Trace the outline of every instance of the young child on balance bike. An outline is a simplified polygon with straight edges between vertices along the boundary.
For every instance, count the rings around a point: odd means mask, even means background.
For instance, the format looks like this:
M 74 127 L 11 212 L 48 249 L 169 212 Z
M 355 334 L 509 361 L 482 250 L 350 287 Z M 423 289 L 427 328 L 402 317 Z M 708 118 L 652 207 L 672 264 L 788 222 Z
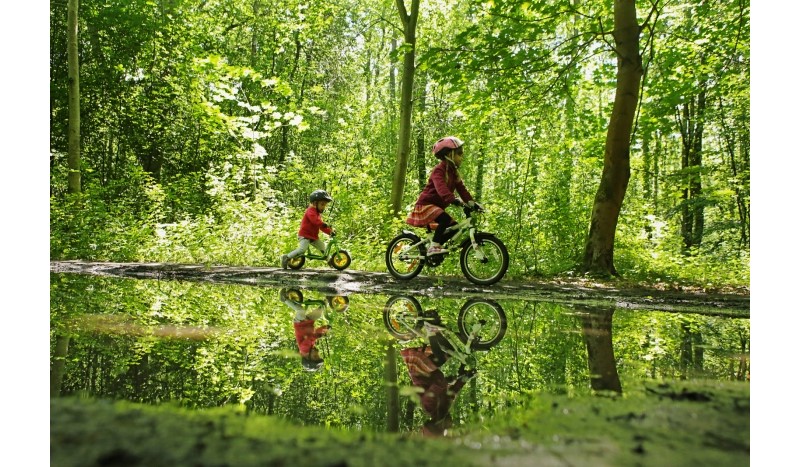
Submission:
M 298 234 L 298 247 L 294 250 L 281 256 L 281 267 L 287 270 L 289 260 L 298 256 L 305 254 L 311 244 L 324 255 L 326 248 L 326 244 L 319 237 L 319 232 L 321 231 L 329 235 L 335 235 L 335 230 L 323 221 L 321 215 L 325 210 L 327 206 L 333 199 L 326 191 L 320 189 L 312 192 L 309 197 L 310 203 L 303 216 Z

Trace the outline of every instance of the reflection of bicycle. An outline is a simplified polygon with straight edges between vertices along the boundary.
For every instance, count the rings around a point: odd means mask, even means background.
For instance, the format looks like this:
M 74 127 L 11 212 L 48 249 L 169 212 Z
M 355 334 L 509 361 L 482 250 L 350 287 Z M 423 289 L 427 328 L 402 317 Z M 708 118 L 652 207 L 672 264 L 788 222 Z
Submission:
M 469 299 L 460 309 L 457 320 L 458 334 L 442 325 L 441 319 L 435 310 L 423 311 L 419 302 L 413 296 L 391 296 L 384 307 L 383 318 L 387 331 L 401 342 L 406 343 L 419 338 L 427 341 L 432 334 L 437 333 L 446 339 L 448 345 L 442 350 L 461 365 L 474 366 L 474 351 L 488 351 L 503 339 L 507 328 L 507 319 L 504 311 L 498 303 L 490 299 L 478 298 Z
M 325 260 L 333 268 L 339 270 L 345 270 L 351 263 L 351 256 L 347 250 L 341 249 L 336 235 L 332 234 L 327 244 L 324 254 L 320 254 L 312 251 L 310 247 L 305 254 L 288 259 L 287 266 L 292 269 L 297 270 L 304 266 L 306 259 L 321 260 Z
M 445 248 L 443 253 L 428 255 L 427 252 L 433 241 L 434 231 L 429 224 L 426 237 L 422 238 L 409 230 L 405 230 L 390 241 L 385 254 L 386 266 L 391 275 L 397 279 L 406 280 L 412 279 L 420 273 L 424 266 L 435 267 L 441 264 L 449 252 L 460 248 L 460 265 L 463 273 L 468 280 L 479 285 L 491 285 L 502 279 L 509 265 L 509 256 L 506 246 L 494 234 L 477 231 L 477 218 L 474 214 L 482 211 L 481 207 L 473 208 L 464 205 L 465 219 L 447 229 L 446 232 L 455 232 L 453 237 L 446 243 L 454 246 Z
M 292 288 L 285 288 L 280 290 L 279 296 L 281 301 L 285 303 L 288 301 L 307 309 L 322 308 L 322 309 L 329 308 L 334 311 L 339 312 L 346 311 L 349 307 L 349 297 L 340 295 L 326 296 L 322 299 L 305 299 L 302 292 L 298 289 Z

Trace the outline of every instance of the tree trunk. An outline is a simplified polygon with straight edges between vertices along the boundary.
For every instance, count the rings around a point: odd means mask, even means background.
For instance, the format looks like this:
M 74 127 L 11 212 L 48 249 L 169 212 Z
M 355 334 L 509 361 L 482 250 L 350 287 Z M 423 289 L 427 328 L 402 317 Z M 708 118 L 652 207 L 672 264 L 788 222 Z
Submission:
M 397 365 L 397 350 L 394 344 L 390 343 L 387 347 L 385 374 L 385 379 L 387 394 L 387 432 L 399 432 L 399 414 L 400 410 Z
M 63 378 L 65 374 L 66 359 L 68 351 L 70 337 L 59 335 L 56 338 L 56 342 L 50 376 L 50 397 L 57 397 L 60 395 Z
M 428 152 L 425 143 L 425 136 L 424 125 L 420 123 L 417 133 L 417 160 L 416 162 L 419 191 L 423 190 L 427 183 L 427 174 L 426 159 Z M 426 76 L 423 72 L 418 88 L 418 115 L 425 116 L 426 98 L 426 89 L 427 81 Z
M 79 77 L 78 30 L 78 14 L 79 0 L 68 0 L 68 29 L 67 33 L 68 59 L 68 107 L 69 111 L 68 122 L 68 193 L 81 193 L 80 153 L 80 100 Z
M 681 162 L 685 180 L 682 192 L 681 221 L 681 233 L 683 240 L 683 253 L 689 253 L 692 248 L 698 246 L 702 243 L 704 228 L 704 203 L 702 199 L 702 155 L 706 97 L 705 83 L 703 84 L 697 97 L 693 97 L 683 105 L 683 118 L 678 120 L 682 138 L 682 153 Z
M 398 215 L 403 199 L 405 180 L 410 147 L 413 86 L 415 63 L 416 26 L 418 16 L 420 0 L 412 0 L 410 15 L 406 10 L 404 0 L 395 0 L 404 29 L 405 47 L 401 90 L 399 130 L 396 163 L 393 178 L 391 198 L 391 209 L 392 215 Z
M 703 145 L 704 127 L 706 100 L 706 94 L 705 85 L 704 83 L 698 96 L 697 109 L 697 120 L 695 130 L 695 139 L 691 155 L 691 164 L 694 170 L 694 175 L 691 179 L 690 188 L 693 201 L 692 206 L 692 220 L 693 224 L 692 229 L 693 234 L 692 241 L 692 246 L 698 246 L 702 243 L 704 232 L 704 205 L 702 189 L 702 167 Z
M 640 30 L 636 16 L 635 0 L 614 0 L 614 36 L 617 58 L 617 81 L 615 99 L 607 133 L 604 157 L 604 165 L 599 187 L 595 197 L 582 266 L 583 272 L 606 276 L 611 275 L 619 276 L 614 264 L 614 243 L 617 224 L 630 176 L 630 141 L 642 74 L 641 57 L 639 53 L 639 36 Z
M 749 244 L 749 203 L 747 200 L 747 190 L 743 189 L 739 182 L 741 178 L 739 166 L 736 157 L 736 149 L 738 145 L 744 164 L 744 170 L 749 174 L 749 133 L 746 127 L 742 130 L 736 130 L 740 127 L 734 122 L 734 128 L 728 126 L 724 117 L 728 111 L 725 107 L 721 97 L 720 98 L 719 107 L 720 123 L 723 130 L 721 133 L 725 143 L 725 150 L 729 160 L 732 177 L 734 181 L 733 188 L 736 194 L 736 205 L 740 228 L 740 245 L 745 246 Z M 741 145 L 736 143 L 741 141 Z
M 613 349 L 612 332 L 612 321 L 614 309 L 586 307 L 581 308 L 584 340 L 587 348 L 590 379 L 592 389 L 596 391 L 607 390 L 622 393 L 621 384 L 616 366 L 616 362 Z

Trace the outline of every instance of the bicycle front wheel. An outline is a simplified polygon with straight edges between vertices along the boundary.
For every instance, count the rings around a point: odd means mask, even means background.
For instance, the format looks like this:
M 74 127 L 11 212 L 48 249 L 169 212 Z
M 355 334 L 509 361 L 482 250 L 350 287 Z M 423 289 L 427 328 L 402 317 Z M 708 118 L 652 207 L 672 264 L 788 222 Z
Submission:
M 328 264 L 332 267 L 340 271 L 346 269 L 351 263 L 351 257 L 348 251 L 344 250 L 339 250 L 330 257 Z
M 507 329 L 507 319 L 503 308 L 496 302 L 490 299 L 474 298 L 467 301 L 459 313 L 458 320 L 459 338 L 465 343 L 472 337 L 472 348 L 476 350 L 487 350 L 498 344 L 503 338 Z
M 424 266 L 425 247 L 417 236 L 409 233 L 404 233 L 391 240 L 387 248 L 385 255 L 385 260 L 387 268 L 391 275 L 397 279 L 406 280 L 412 279 L 419 274 Z
M 475 233 L 477 247 L 470 242 L 463 248 L 460 257 L 460 263 L 462 271 L 466 278 L 477 285 L 491 285 L 502 279 L 509 267 L 509 256 L 506 245 L 492 234 L 482 233 Z

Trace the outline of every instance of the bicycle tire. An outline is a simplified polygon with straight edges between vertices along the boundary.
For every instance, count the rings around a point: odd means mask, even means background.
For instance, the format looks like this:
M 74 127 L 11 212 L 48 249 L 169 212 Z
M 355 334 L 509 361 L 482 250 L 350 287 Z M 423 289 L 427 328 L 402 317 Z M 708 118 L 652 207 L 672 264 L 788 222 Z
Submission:
M 290 259 L 287 261 L 287 265 L 290 269 L 297 270 L 301 269 L 305 263 L 306 259 L 304 256 L 299 256 Z
M 466 344 L 472 330 L 472 326 L 477 323 L 481 324 L 480 333 L 472 343 L 472 348 L 476 350 L 488 350 L 496 345 L 503 339 L 507 329 L 507 317 L 502 307 L 494 300 L 483 298 L 471 298 L 460 309 L 457 321 L 460 339 Z
M 335 269 L 340 270 L 344 270 L 351 265 L 352 259 L 348 251 L 344 250 L 339 250 L 330 257 L 328 264 Z
M 291 288 L 285 288 L 281 289 L 279 295 L 281 300 L 290 300 L 298 303 L 302 303 L 304 298 L 302 293 L 299 289 Z
M 475 234 L 475 240 L 477 244 L 481 246 L 484 254 L 483 259 L 479 258 L 473 244 L 468 239 L 465 243 L 460 256 L 460 263 L 461 269 L 466 278 L 477 285 L 491 285 L 497 282 L 503 278 L 509 266 L 509 256 L 508 251 L 504 243 L 492 234 L 479 232 Z
M 421 329 L 424 324 L 422 320 L 416 319 L 422 315 L 423 311 L 421 305 L 417 299 L 409 295 L 391 296 L 384 306 L 383 315 L 383 321 L 386 328 L 390 335 L 402 342 L 406 342 L 411 340 L 417 335 L 412 329 L 404 329 L 397 317 L 403 313 L 405 317 L 415 319 L 414 329 Z
M 425 255 L 426 251 L 424 245 L 420 244 L 417 249 L 417 254 L 410 257 L 405 258 L 401 255 L 404 250 L 420 241 L 419 237 L 410 233 L 404 233 L 397 236 L 390 241 L 387 247 L 385 255 L 385 261 L 388 271 L 394 278 L 402 280 L 409 280 L 417 276 L 423 268 L 425 263 Z

